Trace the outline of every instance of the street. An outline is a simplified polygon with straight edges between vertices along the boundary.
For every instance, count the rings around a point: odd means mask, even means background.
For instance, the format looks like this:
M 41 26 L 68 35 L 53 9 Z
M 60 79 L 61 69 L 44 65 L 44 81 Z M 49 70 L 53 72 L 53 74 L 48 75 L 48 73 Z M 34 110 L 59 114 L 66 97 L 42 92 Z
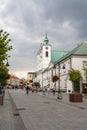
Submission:
M 60 102 L 52 95 L 50 96 L 51 98 L 48 98 L 49 96 L 43 96 L 42 94 L 36 93 L 32 93 L 30 92 L 27 96 L 25 90 L 9 90 L 10 97 L 11 97 L 16 106 L 16 108 L 15 112 L 19 112 L 15 114 L 16 118 L 20 115 L 27 130 L 74 130 L 87 130 L 87 110 L 83 109 L 79 109 L 78 107 L 74 107 L 73 105 L 65 104 L 67 103 Z M 52 98 L 53 97 L 53 100 Z

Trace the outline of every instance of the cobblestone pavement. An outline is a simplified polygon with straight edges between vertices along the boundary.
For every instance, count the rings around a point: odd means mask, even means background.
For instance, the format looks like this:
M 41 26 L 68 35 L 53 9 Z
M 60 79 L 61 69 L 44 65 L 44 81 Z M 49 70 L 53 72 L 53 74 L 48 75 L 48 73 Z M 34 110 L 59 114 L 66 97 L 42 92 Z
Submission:
M 67 95 L 63 96 L 62 94 L 63 98 L 62 100 L 58 100 L 56 97 L 56 94 L 54 97 L 52 94 L 44 96 L 40 93 L 29 93 L 27 96 L 26 93 L 24 90 L 9 90 L 10 96 L 15 104 L 15 109 L 17 113 L 15 113 L 17 118 L 19 116 L 20 116 L 22 120 L 22 121 L 25 126 L 27 130 L 87 130 L 87 99 L 84 100 L 83 103 L 78 103 L 72 104 L 74 103 L 69 103 Z M 20 122 L 19 125 L 21 124 Z

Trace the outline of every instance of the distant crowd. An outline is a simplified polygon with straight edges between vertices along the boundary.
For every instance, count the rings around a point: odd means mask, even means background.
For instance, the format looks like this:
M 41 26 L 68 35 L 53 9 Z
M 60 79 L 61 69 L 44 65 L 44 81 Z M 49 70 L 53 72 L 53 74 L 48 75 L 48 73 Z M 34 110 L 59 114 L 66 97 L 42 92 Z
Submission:
M 55 87 L 51 88 L 50 87 L 46 87 L 40 88 L 36 86 L 32 87 L 28 85 L 24 86 L 26 87 L 20 86 L 15 85 L 17 86 L 15 86 L 7 85 L 7 89 L 25 89 L 26 90 L 26 94 L 29 94 L 29 92 L 33 92 L 31 93 L 38 92 L 42 92 L 43 95 L 49 94 L 48 95 L 51 93 L 53 93 L 53 95 L 55 95 L 56 89 Z

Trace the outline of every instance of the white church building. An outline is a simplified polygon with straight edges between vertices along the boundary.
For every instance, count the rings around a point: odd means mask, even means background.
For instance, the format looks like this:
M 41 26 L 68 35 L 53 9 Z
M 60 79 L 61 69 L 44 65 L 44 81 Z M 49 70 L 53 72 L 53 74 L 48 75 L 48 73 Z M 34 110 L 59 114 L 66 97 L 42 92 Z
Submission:
M 52 50 L 52 46 L 49 42 L 47 35 L 46 36 L 43 42 L 40 46 L 39 50 L 37 54 L 37 71 L 35 73 L 36 75 L 33 81 L 35 81 L 39 82 L 42 88 L 44 87 L 48 87 L 53 88 L 55 86 L 57 90 L 60 89 L 60 90 L 64 90 L 68 93 L 72 93 L 73 90 L 72 83 L 69 79 L 68 74 L 68 72 L 71 68 L 76 69 L 80 71 L 82 76 L 82 82 L 85 83 L 87 82 L 87 79 L 85 75 L 84 76 L 85 71 L 87 68 L 87 45 L 86 43 L 82 43 L 69 52 L 65 51 L 56 51 Z M 55 75 L 59 76 L 59 80 L 54 84 L 52 81 L 52 76 Z M 81 89 L 82 91 L 82 87 L 81 85 Z
M 49 87 L 47 86 L 52 87 L 53 87 L 53 84 L 51 78 L 52 80 L 53 71 L 53 67 L 55 62 L 56 62 L 63 56 L 68 52 L 64 51 L 56 51 L 52 50 L 52 46 L 49 42 L 48 37 L 47 39 L 47 34 L 43 42 L 40 46 L 39 50 L 37 54 L 37 81 L 40 82 L 42 88 L 45 87 Z

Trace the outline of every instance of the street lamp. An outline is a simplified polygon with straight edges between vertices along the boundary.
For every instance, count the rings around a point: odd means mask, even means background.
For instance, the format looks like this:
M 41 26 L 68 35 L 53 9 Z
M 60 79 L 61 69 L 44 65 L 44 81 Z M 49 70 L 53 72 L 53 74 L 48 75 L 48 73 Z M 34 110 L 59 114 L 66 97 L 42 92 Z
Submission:
M 6 67 L 10 66 L 8 62 L 8 61 L 7 59 Z
M 42 90 L 43 88 L 43 70 L 42 72 Z
M 58 86 L 58 94 L 57 99 L 62 99 L 62 96 L 60 88 L 60 64 L 58 64 L 59 75 Z M 65 69 L 65 65 L 63 65 L 62 69 Z
M 58 88 L 58 94 L 57 99 L 62 99 L 62 96 L 60 90 L 60 63 L 58 66 L 59 71 L 59 75 Z
M 65 69 L 65 63 L 62 68 L 63 69 Z
M 54 65 L 53 68 L 55 71 L 55 76 L 56 74 L 56 65 Z
M 53 69 L 55 72 L 52 74 L 56 76 L 56 66 L 54 63 Z M 54 86 L 56 89 L 56 83 L 55 81 Z

